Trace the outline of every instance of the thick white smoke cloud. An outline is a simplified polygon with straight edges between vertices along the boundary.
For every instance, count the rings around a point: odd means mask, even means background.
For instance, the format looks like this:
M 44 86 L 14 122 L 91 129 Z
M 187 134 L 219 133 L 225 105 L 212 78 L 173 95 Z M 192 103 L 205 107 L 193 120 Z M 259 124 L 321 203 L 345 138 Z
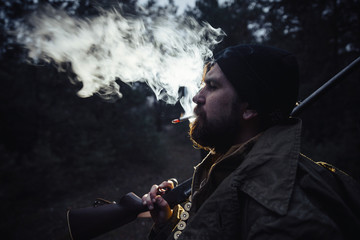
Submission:
M 17 29 L 17 38 L 29 51 L 28 56 L 35 61 L 42 60 L 56 62 L 60 67 L 63 62 L 71 62 L 72 69 L 76 76 L 76 80 L 81 81 L 84 87 L 77 94 L 82 97 L 88 97 L 96 93 L 106 97 L 121 97 L 119 86 L 116 82 L 117 78 L 126 83 L 141 82 L 146 82 L 154 92 L 157 98 L 174 105 L 179 100 L 187 115 L 192 114 L 192 98 L 200 88 L 204 62 L 212 58 L 212 48 L 221 41 L 224 34 L 221 29 L 214 29 L 208 23 L 199 24 L 192 18 L 167 16 L 152 18 L 140 14 L 136 17 L 126 18 L 115 10 L 104 12 L 99 16 L 89 19 L 80 19 L 72 17 L 62 11 L 47 7 L 44 11 L 34 14 L 27 23 Z M 185 95 L 180 99 L 179 88 L 184 88 Z

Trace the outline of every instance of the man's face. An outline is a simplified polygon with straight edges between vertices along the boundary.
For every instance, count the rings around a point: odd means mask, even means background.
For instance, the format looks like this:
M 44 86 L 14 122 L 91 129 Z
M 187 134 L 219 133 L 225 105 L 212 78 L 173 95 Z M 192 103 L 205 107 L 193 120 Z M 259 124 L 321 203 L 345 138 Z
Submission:
M 190 137 L 196 144 L 202 147 L 215 148 L 216 151 L 226 151 L 233 143 L 241 127 L 242 104 L 238 98 L 236 91 L 223 73 L 217 63 L 207 73 L 204 80 L 205 85 L 197 95 L 192 99 L 197 105 L 194 110 L 194 111 L 197 116 L 196 120 L 190 125 Z

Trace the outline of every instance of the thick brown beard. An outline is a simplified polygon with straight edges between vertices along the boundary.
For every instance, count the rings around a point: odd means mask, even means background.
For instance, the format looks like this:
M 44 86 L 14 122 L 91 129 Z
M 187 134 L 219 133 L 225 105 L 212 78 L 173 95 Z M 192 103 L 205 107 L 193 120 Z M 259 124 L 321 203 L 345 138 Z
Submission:
M 202 140 L 205 138 L 203 136 L 208 134 L 204 133 L 206 128 L 202 127 L 198 116 L 194 122 L 190 122 L 189 129 L 189 135 L 192 142 L 195 147 L 209 151 L 214 147 L 212 146 L 208 146 L 206 145 L 211 145 Z
M 236 119 L 230 119 L 226 122 L 217 123 L 212 125 L 208 122 L 205 114 L 200 114 L 194 122 L 190 123 L 190 127 L 189 134 L 194 146 L 208 151 L 211 150 L 217 152 L 226 152 L 231 146 L 235 137 L 235 131 L 238 126 L 236 124 Z

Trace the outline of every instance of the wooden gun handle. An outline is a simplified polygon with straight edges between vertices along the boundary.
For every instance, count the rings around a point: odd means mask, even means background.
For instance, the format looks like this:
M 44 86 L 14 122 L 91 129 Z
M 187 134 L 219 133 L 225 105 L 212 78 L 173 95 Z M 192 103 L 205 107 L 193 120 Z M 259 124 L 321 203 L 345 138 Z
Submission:
M 142 199 L 132 192 L 130 192 L 123 196 L 118 203 L 110 203 L 95 207 L 91 207 L 78 209 L 68 210 L 67 213 L 67 221 L 71 239 L 76 240 L 84 240 L 91 239 L 105 233 L 122 226 L 135 220 L 140 213 L 148 211 L 148 208 L 142 204 Z M 168 202 L 171 208 L 180 203 L 184 202 L 189 197 L 191 190 L 191 178 L 180 184 L 180 185 L 163 195 L 164 199 Z
M 67 212 L 67 218 L 70 235 L 72 240 L 80 240 L 91 239 L 105 233 L 122 226 L 133 221 L 137 218 L 137 215 L 143 212 L 148 211 L 147 206 L 142 205 L 142 200 L 137 195 L 131 192 L 123 196 L 118 204 L 117 203 L 105 204 L 100 206 L 69 210 Z

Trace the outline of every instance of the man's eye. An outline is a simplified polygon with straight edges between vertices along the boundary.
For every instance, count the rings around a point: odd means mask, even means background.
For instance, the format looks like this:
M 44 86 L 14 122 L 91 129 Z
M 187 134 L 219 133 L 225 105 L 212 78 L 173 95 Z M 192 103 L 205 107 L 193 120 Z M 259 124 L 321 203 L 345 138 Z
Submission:
M 213 89 L 217 88 L 216 87 L 216 84 L 215 83 L 210 81 L 210 82 L 207 83 L 208 88 Z

